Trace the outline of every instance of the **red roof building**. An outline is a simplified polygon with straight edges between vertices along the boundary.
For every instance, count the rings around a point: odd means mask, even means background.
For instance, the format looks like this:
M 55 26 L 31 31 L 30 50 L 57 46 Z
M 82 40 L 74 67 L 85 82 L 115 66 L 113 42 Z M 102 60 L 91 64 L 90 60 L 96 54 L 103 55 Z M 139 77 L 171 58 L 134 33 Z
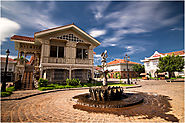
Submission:
M 121 78 L 127 78 L 127 74 L 129 73 L 129 76 L 130 78 L 137 77 L 137 72 L 133 71 L 133 65 L 137 64 L 141 64 L 139 63 L 137 63 L 132 61 L 128 61 L 128 73 L 127 70 L 127 65 L 126 60 L 122 59 L 115 59 L 115 60 L 108 63 L 107 64 L 107 69 L 110 71 L 114 71 L 110 73 L 110 77 L 113 78 L 115 78 L 115 75 L 113 74 L 119 73 L 121 76 Z

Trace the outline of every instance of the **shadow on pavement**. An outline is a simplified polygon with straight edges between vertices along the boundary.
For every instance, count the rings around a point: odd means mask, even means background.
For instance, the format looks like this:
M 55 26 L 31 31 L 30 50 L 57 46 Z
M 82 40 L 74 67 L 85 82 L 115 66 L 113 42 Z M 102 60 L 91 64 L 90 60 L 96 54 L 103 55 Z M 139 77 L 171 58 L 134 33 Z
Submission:
M 73 108 L 78 109 L 89 112 L 104 113 L 114 114 L 119 115 L 117 116 L 124 115 L 125 117 L 140 116 L 142 117 L 139 119 L 151 119 L 157 117 L 159 117 L 167 121 L 177 122 L 180 120 L 172 114 L 167 113 L 170 111 L 172 111 L 171 108 L 172 108 L 169 102 L 171 99 L 167 96 L 159 95 L 155 94 L 139 93 L 140 94 L 144 97 L 144 102 L 141 104 L 133 106 L 121 108 L 97 108 L 85 106 L 79 105 L 80 104 L 73 105 Z

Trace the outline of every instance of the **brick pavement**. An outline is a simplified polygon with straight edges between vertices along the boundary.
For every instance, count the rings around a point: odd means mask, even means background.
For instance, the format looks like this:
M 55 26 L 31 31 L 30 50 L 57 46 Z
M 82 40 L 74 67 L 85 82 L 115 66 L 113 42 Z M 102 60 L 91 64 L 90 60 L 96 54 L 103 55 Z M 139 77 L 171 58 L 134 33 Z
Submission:
M 37 95 L 23 99 L 19 100 L 13 100 L 1 101 L 1 121 L 6 122 L 127 122 L 137 122 L 135 121 L 143 122 L 147 122 L 151 121 L 156 122 L 162 122 L 173 121 L 173 119 L 179 119 L 182 123 L 184 120 L 184 91 L 184 83 L 166 83 L 163 81 L 141 81 L 139 84 L 143 86 L 139 88 L 134 88 L 126 89 L 126 92 L 134 91 L 141 92 L 149 92 L 154 95 L 157 94 L 164 95 L 170 98 L 169 102 L 170 106 L 163 112 L 159 112 L 159 110 L 152 109 L 152 107 L 147 107 L 153 103 L 160 104 L 158 100 L 146 100 L 144 104 L 129 108 L 121 110 L 122 115 L 118 115 L 111 113 L 98 113 L 90 112 L 92 113 L 72 108 L 76 104 L 72 97 L 79 94 L 88 92 L 88 89 L 77 90 L 59 91 L 51 93 Z M 29 91 L 27 91 L 21 91 L 25 93 Z

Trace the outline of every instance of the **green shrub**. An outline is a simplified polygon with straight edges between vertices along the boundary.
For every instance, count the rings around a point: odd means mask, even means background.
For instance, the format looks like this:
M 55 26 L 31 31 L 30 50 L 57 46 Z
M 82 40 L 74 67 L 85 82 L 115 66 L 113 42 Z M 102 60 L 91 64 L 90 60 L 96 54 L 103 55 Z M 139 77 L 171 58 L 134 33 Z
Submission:
M 169 79 L 175 80 L 177 78 L 172 77 Z
M 1 93 L 1 97 L 6 97 L 11 95 L 13 93 L 11 92 L 0 92 Z
M 84 87 L 88 87 L 90 86 L 84 85 L 82 86 Z
M 15 91 L 15 87 L 13 86 L 11 87 L 6 88 L 6 92 L 1 92 L 1 97 L 6 97 L 11 95 L 13 90 L 14 91 Z
M 46 79 L 40 78 L 38 82 L 38 86 L 41 87 L 47 87 L 48 83 L 48 80 Z
M 66 84 L 68 85 L 75 86 L 80 85 L 80 80 L 78 79 L 72 78 L 74 79 L 66 79 Z
M 124 82 L 120 80 L 120 84 L 122 84 Z
M 14 86 L 6 88 L 6 91 L 10 92 L 15 91 L 15 87 Z

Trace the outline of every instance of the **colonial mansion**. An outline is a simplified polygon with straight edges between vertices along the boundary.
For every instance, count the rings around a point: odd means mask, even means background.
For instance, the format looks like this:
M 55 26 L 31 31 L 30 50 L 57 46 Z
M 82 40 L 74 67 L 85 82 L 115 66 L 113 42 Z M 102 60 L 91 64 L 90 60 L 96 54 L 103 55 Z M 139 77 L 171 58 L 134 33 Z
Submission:
M 36 81 L 40 78 L 47 78 L 51 82 L 57 82 L 73 78 L 78 78 L 82 81 L 85 81 L 89 79 L 94 77 L 93 53 L 93 49 L 100 45 L 100 42 L 72 23 L 68 25 L 62 26 L 37 32 L 34 33 L 34 37 L 30 37 L 22 36 L 15 35 L 11 37 L 11 41 L 15 41 L 15 49 L 18 50 L 18 58 L 19 60 L 16 66 L 15 75 L 15 80 L 21 80 L 22 88 L 31 89 L 34 87 L 34 81 Z M 21 58 L 26 58 L 26 56 L 32 54 L 31 59 L 29 64 L 26 64 L 24 60 L 21 60 Z

